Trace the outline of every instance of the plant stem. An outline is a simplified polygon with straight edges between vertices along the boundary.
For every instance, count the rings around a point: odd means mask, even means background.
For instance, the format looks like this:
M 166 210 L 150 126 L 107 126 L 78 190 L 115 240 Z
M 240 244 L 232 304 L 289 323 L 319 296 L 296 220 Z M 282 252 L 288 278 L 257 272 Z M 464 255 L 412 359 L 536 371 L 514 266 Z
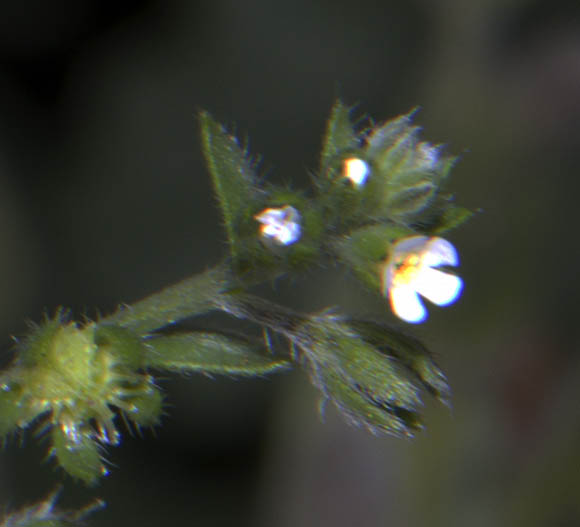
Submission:
M 119 325 L 142 335 L 149 333 L 159 328 L 172 324 L 189 317 L 202 314 L 216 309 L 216 302 L 223 293 L 235 287 L 236 282 L 226 264 L 221 264 L 164 289 L 142 300 L 130 305 L 124 305 L 115 313 L 101 320 L 101 323 Z

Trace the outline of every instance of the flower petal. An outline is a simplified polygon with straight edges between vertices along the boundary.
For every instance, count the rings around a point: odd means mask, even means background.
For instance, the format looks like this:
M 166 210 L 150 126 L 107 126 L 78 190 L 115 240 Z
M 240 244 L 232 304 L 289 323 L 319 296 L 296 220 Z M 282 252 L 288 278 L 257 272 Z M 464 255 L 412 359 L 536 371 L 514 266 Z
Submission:
M 344 177 L 350 180 L 355 187 L 358 187 L 364 185 L 369 175 L 370 171 L 368 164 L 363 160 L 355 157 L 344 160 Z
M 268 208 L 253 217 L 262 224 L 260 230 L 263 236 L 273 239 L 277 244 L 284 245 L 288 245 L 297 241 L 301 237 L 300 216 L 298 211 L 291 206 L 287 205 L 281 208 Z
M 400 286 L 392 287 L 389 292 L 389 297 L 392 310 L 399 318 L 411 323 L 419 323 L 425 320 L 427 313 L 418 296 L 412 287 L 404 285 L 405 286 Z
M 299 224 L 293 222 L 289 222 L 282 227 L 281 227 L 279 231 L 275 237 L 278 242 L 283 245 L 288 245 L 293 243 L 299 239 L 301 234 L 301 229 Z
M 459 258 L 456 250 L 452 244 L 443 238 L 437 237 L 432 237 L 426 245 L 425 250 L 422 256 L 422 261 L 426 266 L 433 267 L 444 265 L 457 266 L 459 263 Z
M 395 243 L 393 247 L 393 256 L 396 260 L 397 257 L 403 256 L 409 253 L 422 253 L 427 246 L 430 239 L 428 236 L 420 235 L 413 236 L 407 237 Z
M 459 297 L 462 290 L 463 284 L 462 280 L 457 276 L 429 267 L 424 267 L 418 275 L 413 284 L 414 289 L 420 294 L 435 304 L 442 306 L 450 304 Z

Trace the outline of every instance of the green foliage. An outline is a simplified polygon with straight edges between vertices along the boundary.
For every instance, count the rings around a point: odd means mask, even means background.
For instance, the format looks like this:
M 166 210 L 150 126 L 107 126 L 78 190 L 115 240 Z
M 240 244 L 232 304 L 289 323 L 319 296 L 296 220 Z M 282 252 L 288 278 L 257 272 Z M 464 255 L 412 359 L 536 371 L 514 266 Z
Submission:
M 156 337 L 147 341 L 148 347 L 147 362 L 149 367 L 160 370 L 195 371 L 212 374 L 218 374 L 251 376 L 260 375 L 280 370 L 287 369 L 290 365 L 287 359 L 275 356 L 268 350 L 264 350 L 264 344 L 245 337 L 225 335 L 213 332 L 198 332 L 177 335 Z
M 237 255 L 239 238 L 252 222 L 253 211 L 260 208 L 255 206 L 260 197 L 255 169 L 255 165 L 249 157 L 246 149 L 242 148 L 235 136 L 230 133 L 206 112 L 200 112 L 203 150 L 222 211 L 233 257 Z
M 13 363 L 2 375 L 2 390 L 0 394 L 0 407 L 5 409 L 0 418 L 1 430 L 4 436 L 18 427 L 23 427 L 40 417 L 39 430 L 50 429 L 51 453 L 65 471 L 86 483 L 93 483 L 106 472 L 100 456 L 101 444 L 117 444 L 120 436 L 114 424 L 115 415 L 110 407 L 116 407 L 137 424 L 156 422 L 161 412 L 160 397 L 149 375 L 142 371 L 145 361 L 145 347 L 137 336 L 122 328 L 90 323 L 82 328 L 67 321 L 60 312 L 54 319 L 49 319 L 34 328 L 30 336 L 22 343 Z
M 51 439 L 50 454 L 67 473 L 87 484 L 94 484 L 106 473 L 102 456 L 105 445 L 119 444 L 118 418 L 137 428 L 159 424 L 165 399 L 150 371 L 194 372 L 235 376 L 260 376 L 289 368 L 294 358 L 304 367 L 325 401 L 332 402 L 347 420 L 378 435 L 411 436 L 423 427 L 421 413 L 425 391 L 448 405 L 451 393 L 445 377 L 422 342 L 382 321 L 365 321 L 327 313 L 307 315 L 247 294 L 247 288 L 291 274 L 301 274 L 316 266 L 338 263 L 347 267 L 377 295 L 387 294 L 385 268 L 394 273 L 406 265 L 399 280 L 408 285 L 421 270 L 416 253 L 406 262 L 390 262 L 395 244 L 414 236 L 422 240 L 456 227 L 468 219 L 472 212 L 455 205 L 451 196 L 441 192 L 456 158 L 443 154 L 443 148 L 419 140 L 420 129 L 411 123 L 414 111 L 382 124 L 359 127 L 351 118 L 351 108 L 336 100 L 328 122 L 313 191 L 306 192 L 264 183 L 256 174 L 256 164 L 236 138 L 206 112 L 200 114 L 202 145 L 224 220 L 231 256 L 215 267 L 127 306 L 100 321 L 76 325 L 62 312 L 32 328 L 29 336 L 18 345 L 13 363 L 0 376 L 0 439 L 34 422 Z M 205 329 L 188 332 L 175 324 L 217 310 L 247 321 L 264 330 L 264 339 Z M 287 339 L 294 354 L 271 348 L 268 330 Z M 61 519 L 31 515 L 29 525 L 60 525 Z M 452 245 L 437 239 L 439 251 Z
M 304 336 L 297 339 L 299 349 L 303 352 L 313 384 L 321 391 L 325 399 L 332 401 L 351 423 L 368 428 L 375 435 L 389 434 L 399 436 L 411 436 L 422 427 L 419 411 L 422 405 L 421 392 L 422 387 L 411 362 L 405 363 L 398 358 L 409 351 L 403 343 L 399 343 L 397 332 L 386 327 L 381 328 L 383 333 L 390 341 L 391 346 L 387 354 L 371 339 L 365 339 L 363 332 L 358 332 L 354 329 L 366 329 L 365 324 L 358 324 L 331 314 L 323 314 L 314 317 L 297 331 Z
M 445 376 L 436 364 L 432 355 L 419 340 L 381 322 L 365 320 L 349 320 L 348 325 L 363 339 L 382 353 L 394 359 L 419 379 L 426 390 L 445 404 L 450 404 L 451 391 Z
M 329 187 L 324 182 L 335 178 L 336 174 L 331 170 L 338 160 L 346 153 L 355 151 L 359 145 L 359 136 L 356 132 L 350 118 L 351 109 L 343 104 L 341 100 L 336 100 L 331 111 L 330 117 L 328 121 L 320 159 L 319 177 L 317 183 L 321 189 L 325 190 Z

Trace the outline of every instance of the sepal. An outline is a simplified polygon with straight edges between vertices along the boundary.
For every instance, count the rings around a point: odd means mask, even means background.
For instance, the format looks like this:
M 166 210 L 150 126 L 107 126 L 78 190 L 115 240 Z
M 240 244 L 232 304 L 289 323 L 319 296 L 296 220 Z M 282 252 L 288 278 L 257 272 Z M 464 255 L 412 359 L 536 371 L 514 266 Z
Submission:
M 420 412 L 423 404 L 421 394 L 424 388 L 433 393 L 431 379 L 421 367 L 423 363 L 420 356 L 425 357 L 424 348 L 417 342 L 401 340 L 397 331 L 391 328 L 381 327 L 382 332 L 391 336 L 389 341 L 398 354 L 380 349 L 372 338 L 364 338 L 369 332 L 366 325 L 353 323 L 349 320 L 329 313 L 324 313 L 313 317 L 295 332 L 300 336 L 294 340 L 313 383 L 322 393 L 324 399 L 333 402 L 349 422 L 359 426 L 363 426 L 376 435 L 388 434 L 398 436 L 410 436 L 423 427 Z M 429 379 L 424 382 L 420 374 Z M 420 373 L 416 370 L 418 365 Z
M 363 339 L 382 353 L 398 361 L 420 380 L 424 388 L 446 406 L 450 406 L 451 391 L 445 375 L 436 363 L 432 354 L 420 340 L 382 322 L 352 319 L 348 322 L 350 327 L 360 335 Z
M 428 234 L 441 234 L 457 228 L 473 216 L 474 212 L 466 208 L 455 205 L 451 196 L 439 196 L 433 205 L 429 210 L 415 218 L 415 227 L 421 232 Z
M 389 219 L 409 224 L 419 214 L 430 207 L 457 158 L 444 154 L 442 145 L 434 145 L 419 140 L 420 128 L 411 124 L 415 110 L 411 112 L 372 129 L 367 138 L 365 155 L 373 167 L 375 204 L 372 213 L 379 219 Z
M 411 229 L 403 225 L 379 223 L 355 229 L 349 234 L 338 239 L 332 247 L 341 262 L 351 268 L 359 279 L 373 290 L 380 292 L 382 287 L 381 280 L 381 267 L 389 255 L 391 247 L 395 240 L 406 237 L 413 233 Z

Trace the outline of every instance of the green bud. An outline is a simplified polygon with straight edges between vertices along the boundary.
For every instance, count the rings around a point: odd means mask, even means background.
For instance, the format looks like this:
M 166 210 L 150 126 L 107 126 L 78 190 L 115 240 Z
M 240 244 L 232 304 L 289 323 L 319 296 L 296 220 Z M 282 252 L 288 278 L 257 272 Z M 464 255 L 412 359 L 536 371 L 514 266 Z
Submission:
M 369 145 L 367 151 L 368 158 L 373 161 L 375 168 L 375 174 L 379 174 L 388 180 L 395 181 L 398 179 L 398 172 L 409 172 L 414 165 L 415 157 L 415 150 L 418 142 L 419 127 L 413 126 L 408 126 L 397 135 L 385 134 L 395 141 L 391 145 L 386 145 L 381 149 L 377 151 L 376 157 L 373 157 L 374 146 L 374 133 L 369 139 Z M 383 139 L 385 138 L 379 131 L 379 136 Z M 390 128 L 389 123 L 385 127 Z M 381 143 L 385 143 L 384 139 Z
M 422 386 L 412 371 L 393 355 L 386 355 L 355 331 L 348 321 L 327 313 L 314 317 L 296 331 L 295 343 L 304 354 L 313 384 L 320 389 L 325 399 L 332 401 L 350 423 L 368 428 L 374 434 L 388 434 L 400 436 L 411 436 L 422 427 L 419 411 L 422 406 L 421 393 Z
M 161 397 L 149 376 L 141 371 L 145 363 L 145 347 L 135 335 L 126 329 L 109 325 L 97 325 L 90 323 L 81 328 L 74 323 L 67 322 L 60 313 L 55 318 L 35 327 L 30 336 L 23 341 L 13 364 L 2 376 L 0 386 L 0 434 L 5 435 L 16 425 L 22 428 L 40 416 L 46 417 L 38 423 L 41 430 L 51 428 L 52 447 L 51 452 L 62 468 L 74 477 L 91 484 L 104 474 L 98 444 L 118 444 L 120 436 L 114 424 L 115 414 L 111 408 L 116 407 L 130 414 L 137 423 L 152 424 L 159 418 Z
M 411 215 L 416 214 L 426 207 L 435 194 L 436 188 L 432 182 L 426 181 L 421 181 L 417 183 L 403 188 L 395 192 L 390 193 L 385 201 L 385 205 L 389 211 L 392 218 L 400 218 Z
M 426 390 L 446 405 L 450 404 L 451 391 L 445 376 L 436 363 L 432 355 L 424 345 L 417 339 L 381 322 L 357 320 L 349 320 L 348 325 L 367 342 L 381 352 L 394 359 L 404 366 L 420 380 Z
M 390 156 L 396 151 L 402 151 L 392 149 L 398 145 L 399 149 L 402 144 L 401 138 L 403 137 L 408 140 L 410 135 L 408 130 L 415 131 L 417 130 L 411 127 L 412 119 L 418 109 L 413 109 L 408 113 L 388 121 L 384 125 L 374 127 L 368 134 L 366 154 L 372 159 L 389 158 L 387 152 L 391 152 Z
M 415 220 L 420 229 L 424 232 L 431 234 L 440 234 L 456 228 L 472 217 L 474 213 L 468 209 L 454 205 L 450 196 L 440 197 L 433 206 L 424 214 L 420 216 Z

